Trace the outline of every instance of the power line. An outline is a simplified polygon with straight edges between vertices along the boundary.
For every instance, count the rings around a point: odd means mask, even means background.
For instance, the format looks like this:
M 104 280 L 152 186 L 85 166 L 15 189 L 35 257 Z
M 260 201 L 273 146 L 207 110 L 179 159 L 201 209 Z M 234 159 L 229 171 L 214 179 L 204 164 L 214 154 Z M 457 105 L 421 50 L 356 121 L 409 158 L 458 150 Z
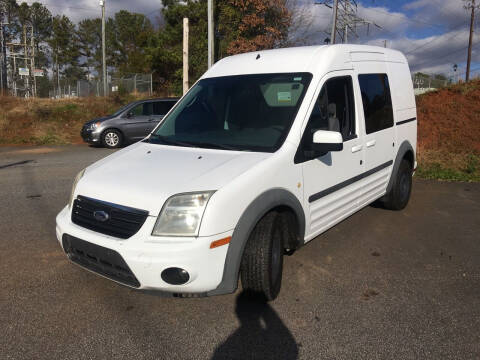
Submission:
M 439 56 L 436 56 L 435 59 L 436 60 L 445 58 L 458 53 L 462 51 L 464 51 L 468 49 L 468 46 L 455 50 L 454 51 L 450 51 L 449 53 Z M 431 60 L 428 60 L 416 65 L 415 67 L 417 68 L 426 64 L 431 63 Z M 480 43 L 478 43 L 473 46 L 474 47 L 476 46 Z
M 378 9 L 379 8 L 372 8 L 364 7 L 363 9 L 366 11 L 371 11 L 394 17 L 402 18 L 408 22 L 414 22 L 423 24 L 432 27 L 443 30 L 444 28 L 441 26 L 437 24 L 430 23 L 423 19 L 417 17 L 417 19 L 408 18 L 405 14 L 401 15 L 399 15 Z
M 408 55 L 432 43 L 441 39 L 442 39 L 441 34 L 433 39 L 421 45 L 406 52 L 405 51 L 405 55 Z M 461 33 L 455 33 L 457 34 L 452 34 L 446 39 L 452 39 L 457 37 L 462 34 Z M 454 31 L 457 30 L 462 27 L 466 25 L 464 24 L 463 23 L 458 26 L 457 26 L 450 30 L 450 31 Z

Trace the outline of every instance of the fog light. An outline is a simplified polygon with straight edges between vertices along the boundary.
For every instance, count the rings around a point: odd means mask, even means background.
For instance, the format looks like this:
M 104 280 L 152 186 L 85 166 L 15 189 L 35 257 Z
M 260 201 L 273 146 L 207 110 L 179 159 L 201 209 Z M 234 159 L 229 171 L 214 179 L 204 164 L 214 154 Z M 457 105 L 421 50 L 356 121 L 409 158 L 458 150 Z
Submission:
M 189 281 L 190 277 L 188 272 L 186 270 L 178 268 L 169 268 L 164 270 L 161 274 L 161 276 L 162 280 L 169 284 L 174 285 L 180 285 L 184 284 Z

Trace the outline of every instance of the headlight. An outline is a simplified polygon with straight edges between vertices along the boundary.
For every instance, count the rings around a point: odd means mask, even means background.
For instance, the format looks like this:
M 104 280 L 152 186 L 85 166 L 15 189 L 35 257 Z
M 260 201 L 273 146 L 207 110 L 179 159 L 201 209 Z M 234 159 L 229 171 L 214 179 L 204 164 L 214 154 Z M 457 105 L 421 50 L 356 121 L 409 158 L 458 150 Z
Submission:
M 77 174 L 73 183 L 72 189 L 69 200 L 69 207 L 72 208 L 73 202 L 73 198 L 76 187 L 79 181 L 83 176 L 85 172 L 85 169 L 83 169 Z
M 197 236 L 203 215 L 207 204 L 211 196 L 215 192 L 210 191 L 206 192 L 182 194 L 173 196 L 167 200 L 157 220 L 152 233 L 153 236 Z
M 101 122 L 97 122 L 90 124 L 88 127 L 88 129 L 93 131 L 94 130 L 98 128 L 101 124 Z

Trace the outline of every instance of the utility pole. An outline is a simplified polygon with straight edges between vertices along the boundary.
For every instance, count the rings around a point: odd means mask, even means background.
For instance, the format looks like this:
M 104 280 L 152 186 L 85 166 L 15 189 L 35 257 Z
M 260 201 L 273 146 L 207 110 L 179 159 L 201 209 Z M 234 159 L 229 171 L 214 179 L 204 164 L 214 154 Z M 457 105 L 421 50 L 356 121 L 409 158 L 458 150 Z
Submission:
M 107 72 L 106 67 L 106 46 L 105 41 L 106 43 L 105 36 L 105 0 L 100 0 L 99 3 L 102 9 L 102 64 L 103 80 L 104 96 L 108 96 Z
M 334 0 L 333 9 L 333 18 L 332 22 L 331 39 L 331 44 L 335 44 L 336 36 L 337 19 L 338 7 L 338 0 Z
M 213 0 L 208 0 L 208 9 L 207 7 L 208 13 L 208 68 L 210 68 L 213 66 L 214 58 L 213 60 L 214 54 L 213 55 L 214 49 L 214 39 L 213 6 Z
M 7 71 L 7 63 L 6 48 L 5 33 L 4 26 L 9 24 L 4 22 L 5 14 L 6 11 L 3 2 L 0 6 L 0 93 L 4 96 L 4 91 L 8 88 Z
M 31 69 L 33 77 L 33 86 L 32 93 L 33 97 L 36 97 L 37 88 L 36 85 L 35 66 L 35 46 L 34 33 L 33 24 L 32 22 L 31 33 L 31 52 L 32 50 L 31 57 Z
M 473 36 L 474 24 L 475 12 L 475 8 L 478 8 L 480 5 L 476 5 L 476 0 L 467 0 L 465 5 L 464 8 L 468 10 L 468 9 L 472 9 L 471 10 L 470 32 L 469 37 L 468 56 L 467 61 L 466 78 L 466 82 L 468 82 L 470 77 L 470 68 L 471 62 L 472 48 Z
M 1 95 L 4 95 L 4 90 L 7 89 L 7 83 L 6 60 L 6 53 L 4 33 L 3 12 L 0 12 L 0 91 Z
M 189 85 L 189 19 L 184 17 L 183 22 L 183 94 L 184 94 L 188 91 Z

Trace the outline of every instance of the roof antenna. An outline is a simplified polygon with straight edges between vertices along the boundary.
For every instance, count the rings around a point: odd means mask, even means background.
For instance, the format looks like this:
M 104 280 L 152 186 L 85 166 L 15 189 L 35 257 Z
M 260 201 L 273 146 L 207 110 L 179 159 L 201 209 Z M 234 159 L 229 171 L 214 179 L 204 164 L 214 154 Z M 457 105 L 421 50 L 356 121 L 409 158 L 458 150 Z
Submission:
M 261 55 L 260 57 L 260 54 L 257 54 L 256 59 L 256 60 L 260 59 Z

